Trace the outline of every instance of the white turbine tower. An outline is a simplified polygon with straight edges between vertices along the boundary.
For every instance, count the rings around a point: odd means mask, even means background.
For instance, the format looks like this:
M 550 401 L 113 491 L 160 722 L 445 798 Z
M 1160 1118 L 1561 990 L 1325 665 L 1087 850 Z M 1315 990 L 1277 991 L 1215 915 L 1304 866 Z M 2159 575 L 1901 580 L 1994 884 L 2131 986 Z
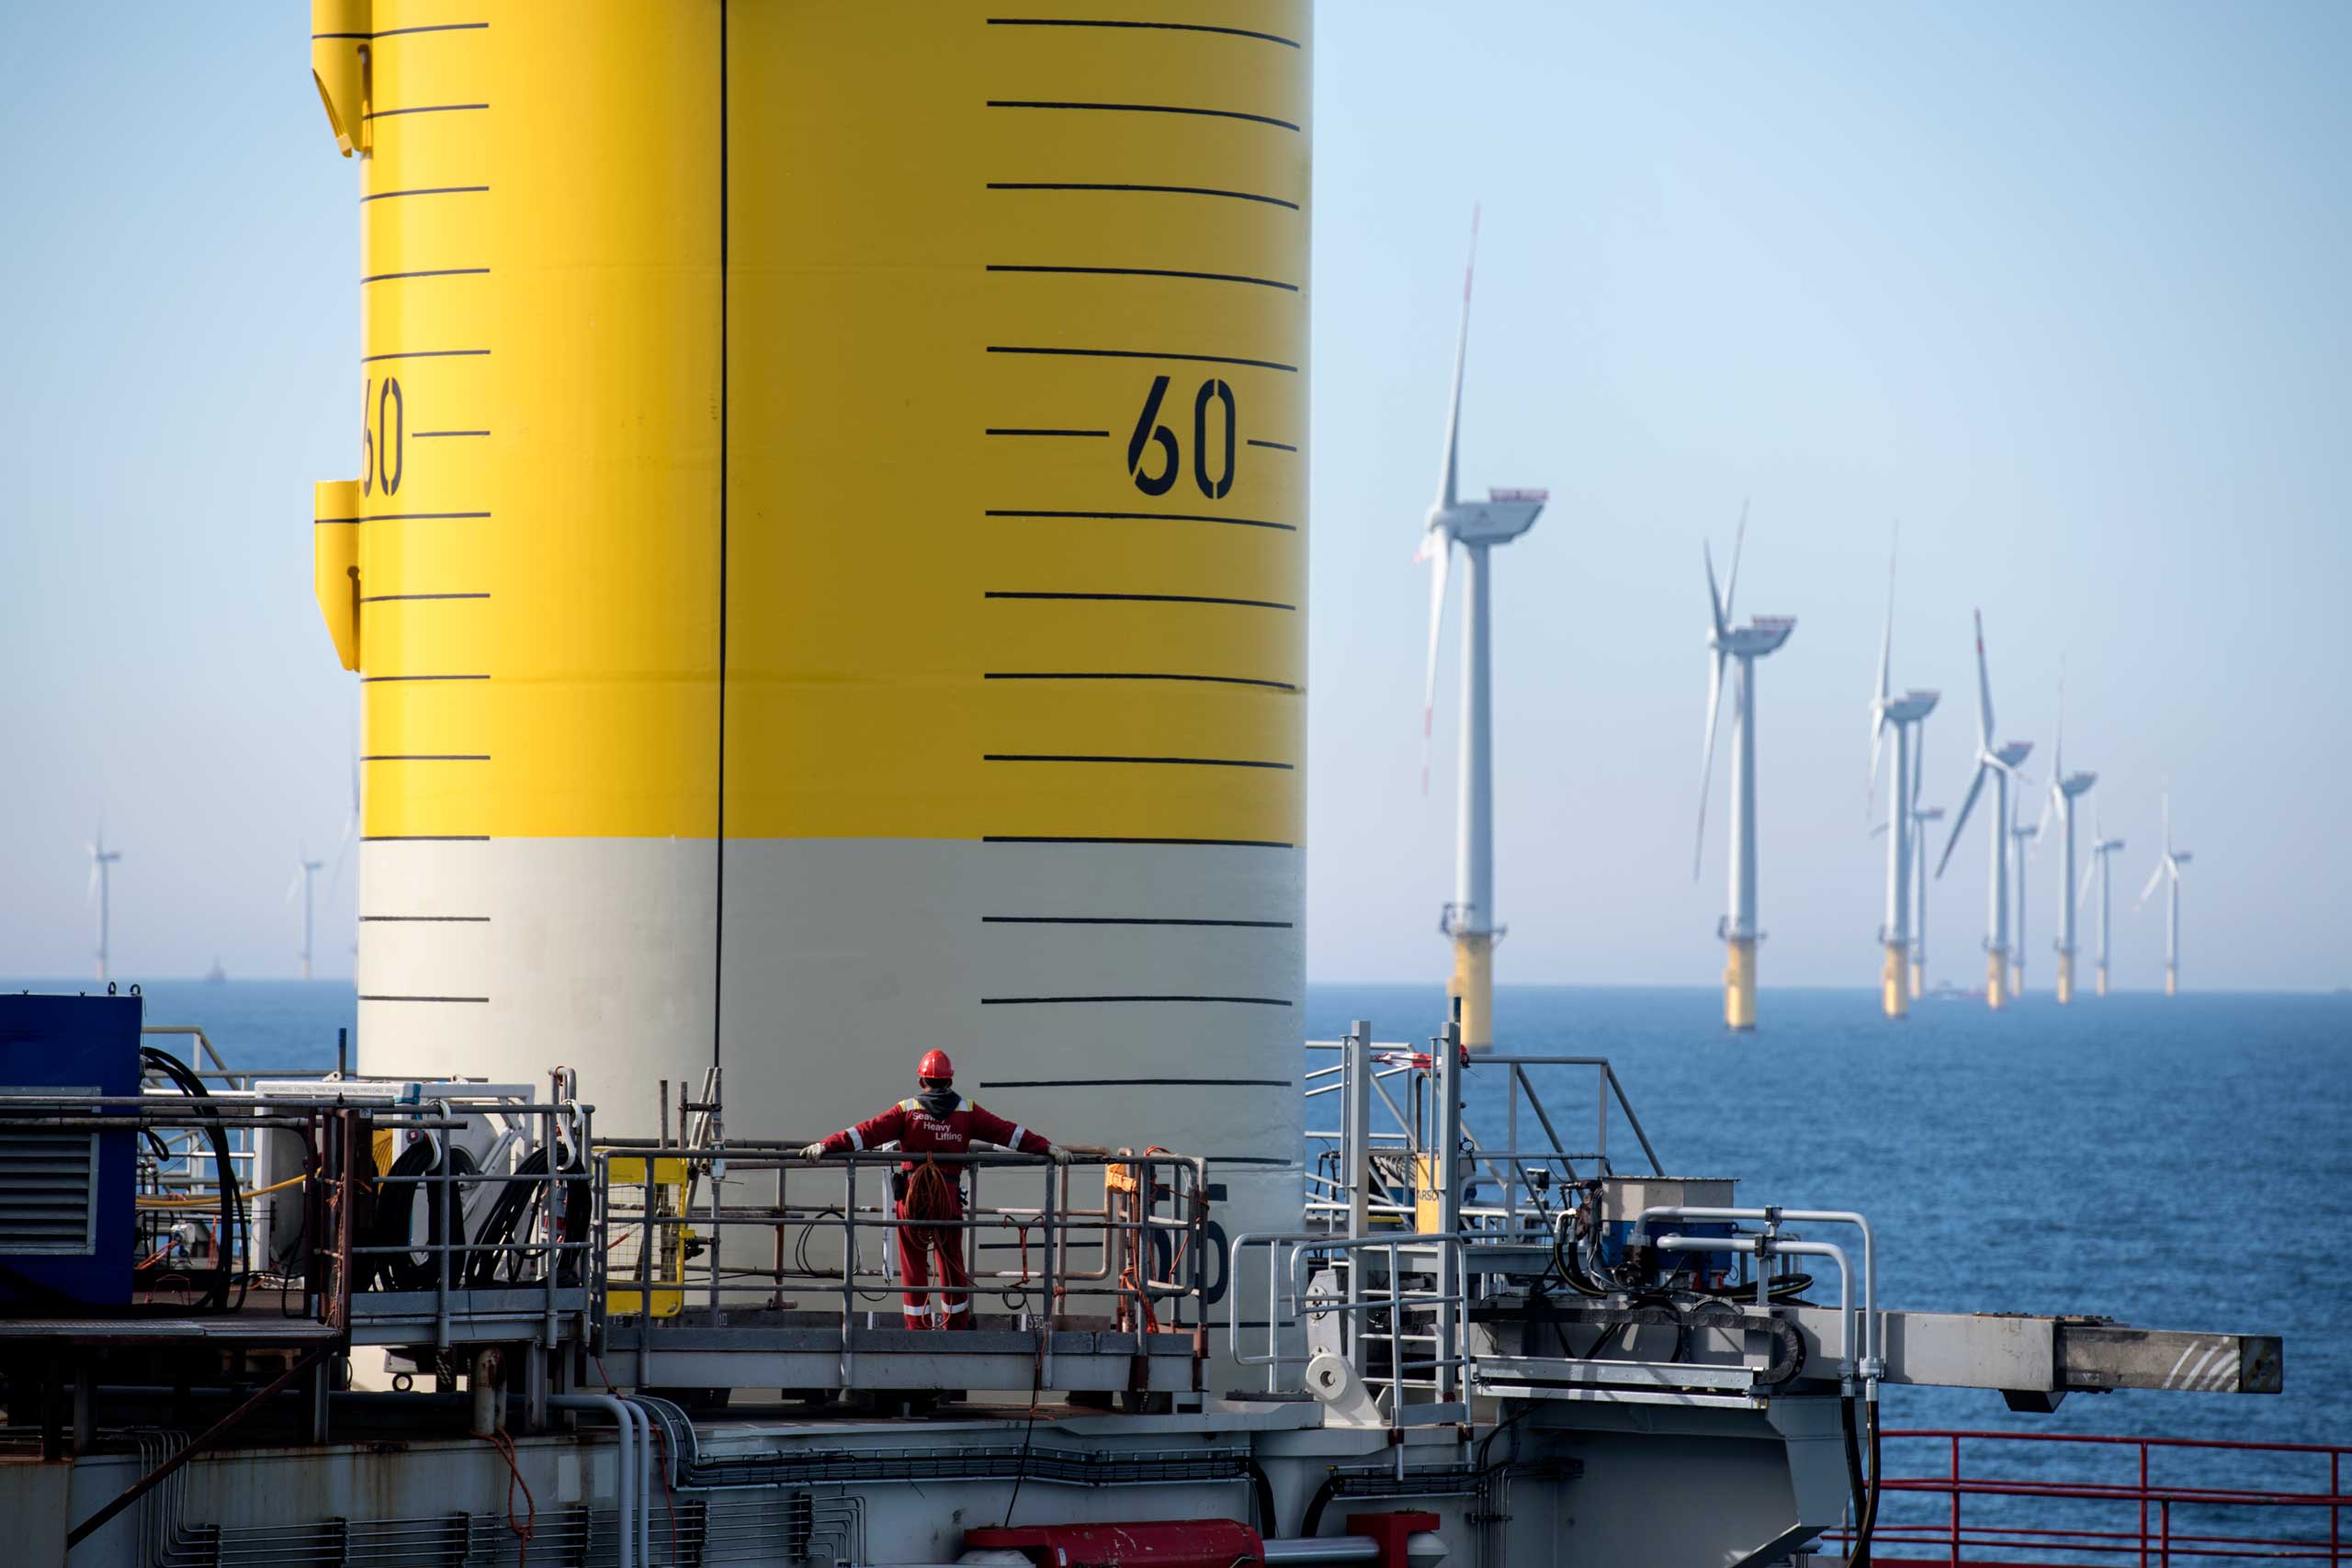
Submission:
M 1745 628 L 1733 625 L 1733 604 L 1747 515 L 1744 504 L 1728 580 L 1718 594 L 1710 548 L 1702 541 L 1712 609 L 1707 640 L 1713 655 L 1693 876 L 1699 875 L 1706 808 L 1726 660 L 1737 660 L 1737 692 L 1735 702 L 1728 910 L 1717 931 L 1728 948 L 1724 976 L 1726 1025 L 1734 1031 L 1753 1030 L 1756 1021 L 1756 946 L 1760 938 L 1758 923 L 1755 772 L 1754 662 L 1778 649 L 1793 631 L 1794 617 L 1757 616 Z
M 1974 773 L 1937 871 L 1940 877 L 1988 775 L 1996 782 L 1996 796 L 1989 832 L 1988 912 L 1986 1002 L 1996 1010 L 2006 1006 L 2007 985 L 2008 913 L 2007 880 L 2010 835 L 2009 784 L 2017 767 L 2030 752 L 2030 743 L 2012 741 L 1996 747 L 1993 739 L 1995 722 L 1979 610 L 1975 615 L 1976 649 L 1980 685 L 1980 723 Z
M 109 977 L 110 909 L 110 867 L 123 857 L 119 851 L 109 851 L 105 847 L 101 821 L 86 849 L 92 862 L 87 897 L 95 898 L 96 909 L 96 979 L 103 985 Z
M 1905 973 L 1911 957 L 1911 881 L 1915 861 L 1916 828 L 1912 816 L 1917 791 L 1917 731 L 1939 700 L 1938 692 L 1914 689 L 1898 698 L 1891 695 L 1890 671 L 1895 563 L 1891 552 L 1888 599 L 1871 710 L 1871 792 L 1874 795 L 1883 742 L 1890 726 L 1894 731 L 1894 763 L 1887 831 L 1889 844 L 1885 918 L 1879 933 L 1884 951 L 1882 976 L 1883 1007 L 1889 1018 L 1905 1017 L 1913 985 Z
M 1913 867 L 1912 886 L 1915 902 L 1911 953 L 1911 996 L 1916 1000 L 1926 994 L 1928 888 L 1929 880 L 1925 859 L 1929 840 L 1929 825 L 1944 818 L 1942 807 L 1917 807 L 1916 801 L 1911 813 L 1914 824 Z M 1925 759 L 1915 759 L 1915 784 Z
M 310 859 L 305 847 L 298 851 L 298 864 L 287 891 L 287 899 L 289 903 L 298 887 L 303 897 L 303 937 L 300 953 L 300 978 L 306 981 L 312 978 L 314 912 L 313 890 L 315 874 L 324 867 L 325 863 Z
M 2014 925 L 2011 944 L 2011 997 L 2021 998 L 2025 992 L 2027 905 L 2027 867 L 2040 833 L 2040 823 L 2028 825 L 2022 819 L 2029 780 L 2019 773 L 2015 779 L 2018 788 L 2013 803 L 2018 815 L 2011 827 Z
M 2066 773 L 2064 763 L 2064 683 L 2062 677 L 2060 689 L 2061 709 L 2052 771 L 2052 781 L 2043 813 L 2044 827 L 2053 809 L 2058 817 L 2064 842 L 2059 903 L 2060 934 L 2054 945 L 2058 966 L 2055 996 L 2060 1005 L 2069 1005 L 2075 997 L 2075 961 L 2076 951 L 2076 908 L 2079 901 L 2076 874 L 2075 800 L 2095 785 L 2098 774 L 2091 773 Z M 2104 995 L 2104 940 L 2102 936 L 2101 979 Z
M 1430 626 L 1424 705 L 1424 788 L 1427 773 L 1426 751 L 1432 724 L 1439 647 L 1452 558 L 1457 545 L 1464 556 L 1461 734 L 1455 897 L 1442 910 L 1439 929 L 1453 943 L 1453 966 L 1448 987 L 1464 1045 L 1476 1049 L 1492 1044 L 1492 948 L 1503 931 L 1495 919 L 1493 886 L 1489 596 L 1489 549 L 1523 535 L 1536 520 L 1549 494 L 1541 489 L 1490 490 L 1487 501 L 1461 501 L 1457 479 L 1462 398 L 1477 225 L 1475 209 L 1470 259 L 1465 270 L 1456 356 L 1439 489 L 1426 519 L 1418 558 L 1430 562 Z
M 2103 998 L 2109 993 L 2109 941 L 2111 908 L 2111 857 L 2126 846 L 2122 839 L 2109 840 L 2103 837 L 2097 824 L 2095 813 L 2094 842 L 2090 850 L 2092 863 L 2085 874 L 2076 900 L 2087 896 L 2095 878 L 2100 897 L 2096 978 L 2097 994 Z
M 2191 862 L 2190 852 L 2176 850 L 2171 838 L 2169 820 L 2168 785 L 2163 795 L 2164 852 L 2134 909 L 2143 907 L 2161 883 L 2168 880 L 2165 957 L 2165 995 L 2177 995 L 2177 977 L 2181 867 Z

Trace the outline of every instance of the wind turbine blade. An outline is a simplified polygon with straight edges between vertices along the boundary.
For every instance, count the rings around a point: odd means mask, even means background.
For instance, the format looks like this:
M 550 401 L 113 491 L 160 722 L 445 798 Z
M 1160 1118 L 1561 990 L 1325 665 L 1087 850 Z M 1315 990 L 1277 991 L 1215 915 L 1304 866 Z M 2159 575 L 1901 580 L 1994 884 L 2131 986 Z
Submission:
M 1479 215 L 1478 208 L 1474 205 L 1470 251 L 1465 268 L 1453 385 L 1438 498 L 1440 506 L 1451 512 L 1457 504 L 1458 442 L 1462 398 Z
M 2168 858 L 2172 852 L 2172 841 L 2169 824 L 2169 797 L 2167 783 L 2160 796 L 2163 819 L 2164 840 L 2164 852 Z
M 1711 623 L 1715 641 L 1720 642 L 1727 637 L 1728 629 L 1724 601 L 1713 568 L 1711 543 L 1702 539 L 1702 558 L 1705 567 L 1710 600 Z
M 1866 794 L 1866 810 L 1873 800 L 1886 724 L 1886 710 L 1890 696 L 1890 677 L 1892 619 L 1894 604 L 1895 558 L 1890 553 L 1888 594 L 1871 710 L 1871 740 L 1869 784 Z
M 1434 694 L 1453 541 L 1451 535 L 1439 530 L 1436 538 L 1437 547 L 1430 559 L 1430 616 L 1425 677 L 1422 786 L 1424 795 L 1428 794 L 1433 724 Z
M 1979 669 L 1980 689 L 1980 750 L 1988 752 L 1992 751 L 1995 720 L 1987 669 L 1980 609 L 1974 612 L 1976 658 Z
M 1712 770 L 1712 760 L 1716 739 L 1725 660 L 1724 653 L 1717 649 L 1712 663 L 1707 722 L 1702 757 L 1702 784 L 1693 860 L 1693 880 L 1698 878 L 1703 848 L 1704 827 Z
M 1741 515 L 1736 533 L 1734 553 L 1724 590 L 1719 621 L 1721 626 L 1728 627 L 1734 620 L 1736 582 L 1744 539 L 1745 529 L 1748 517 L 1749 502 L 1744 498 Z
M 2042 810 L 2034 831 L 2035 844 L 2039 845 L 2049 828 L 2052 813 L 2062 796 L 2058 776 L 2053 773 L 2050 787 L 2043 796 Z
M 1955 818 L 1946 848 L 1939 863 L 1936 874 L 1939 878 L 1948 863 L 1992 766 L 1981 761 L 1962 805 Z
M 2082 878 L 2075 900 L 2078 908 L 2085 903 L 2096 879 L 2102 858 L 2095 852 Z
M 2143 907 L 2158 887 L 2169 866 L 2169 856 L 2159 861 L 2134 906 L 2135 911 Z

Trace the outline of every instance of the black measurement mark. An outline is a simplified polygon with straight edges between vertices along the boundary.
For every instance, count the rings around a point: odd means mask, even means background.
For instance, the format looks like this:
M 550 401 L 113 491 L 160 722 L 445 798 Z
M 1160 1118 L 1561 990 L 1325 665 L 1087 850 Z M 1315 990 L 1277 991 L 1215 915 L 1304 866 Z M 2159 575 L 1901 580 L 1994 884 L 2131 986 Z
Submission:
M 1159 360 L 1233 365 L 1295 374 L 1296 367 L 1286 363 L 1246 357 L 1173 352 L 1014 345 L 989 345 L 985 351 L 991 354 Z
M 989 182 L 986 188 L 992 190 L 1093 192 L 1173 194 L 1233 199 L 1274 206 L 1295 211 L 1301 210 L 1298 203 L 1267 195 L 1212 187 L 1148 184 L 1089 182 Z
M 1061 274 L 1146 276 L 1240 283 L 1297 293 L 1297 285 L 1282 281 L 1242 275 L 1158 268 L 1050 265 L 992 265 L 985 269 L 992 273 L 1033 274 Z
M 363 204 L 379 200 L 412 197 L 448 194 L 464 194 L 485 193 L 490 189 L 486 185 L 447 187 L 425 187 L 375 193 L 360 197 L 359 201 Z
M 370 754 L 361 756 L 359 760 L 364 762 L 403 761 L 487 761 L 492 759 L 487 754 Z
M 312 33 L 312 39 L 349 39 L 367 40 L 414 34 L 485 29 L 491 25 L 486 21 L 425 25 L 396 28 L 375 32 L 338 32 Z
M 390 360 L 434 357 L 487 356 L 492 352 L 487 348 L 424 351 L 396 351 L 361 356 L 360 363 L 365 364 Z
M 450 600 L 488 600 L 492 595 L 486 592 L 433 592 L 401 593 L 364 596 L 358 601 L 363 604 L 395 602 Z
M 1296 123 L 1272 117 L 1246 112 L 1193 107 L 1122 103 L 1023 100 L 987 100 L 987 107 L 993 108 L 1156 114 L 1227 118 L 1262 124 L 1295 132 L 1301 129 Z
M 314 519 L 315 524 L 362 523 L 418 520 L 485 519 L 492 515 L 488 511 L 472 512 L 425 513 L 379 513 L 358 517 L 342 518 Z
M 485 103 L 420 106 L 367 112 L 360 117 L 365 120 L 419 114 L 487 109 L 490 106 Z
M 993 753 L 983 755 L 983 761 L 996 762 L 1170 765 L 1291 771 L 1295 764 L 1281 761 L 1178 756 L 1061 754 L 1015 754 Z
M 986 517 L 1079 520 L 1124 520 L 1194 522 L 1295 532 L 1296 525 L 1251 518 L 1147 512 L 1021 510 L 1017 509 L 989 509 L 983 513 Z
M 437 923 L 490 923 L 492 918 L 487 916 L 456 915 L 363 915 L 357 918 L 363 922 Z
M 363 286 L 379 282 L 442 276 L 487 275 L 491 269 L 485 266 L 415 270 L 363 276 L 359 281 Z
M 982 923 L 1058 925 L 1095 925 L 1107 926 L 1245 928 L 1259 929 L 1293 929 L 1294 921 L 1227 919 L 1054 916 L 982 916 Z
M 488 997 L 468 996 L 362 994 L 356 999 L 362 1001 L 383 1002 L 457 1003 L 486 1004 L 489 1000 Z
M 1106 430 L 1065 429 L 1057 428 L 1028 428 L 989 427 L 983 432 L 987 436 L 1037 437 L 1107 437 L 1110 433 Z
M 368 835 L 362 834 L 362 841 L 387 842 L 488 842 L 490 836 L 486 834 L 412 834 Z
M 981 1005 L 1048 1005 L 1140 1003 L 1215 1003 L 1288 1008 L 1293 1005 L 1289 999 L 1243 996 L 1191 994 L 1165 994 L 1161 995 L 1089 995 L 981 998 Z
M 1276 1089 L 1295 1089 L 1294 1080 L 1218 1077 L 1121 1077 L 1037 1080 L 983 1080 L 978 1087 L 992 1089 L 1042 1089 L 1091 1087 L 1263 1087 Z M 1192 998 L 1230 1000 L 1240 998 Z M 1015 1244 L 1000 1244 L 1010 1248 Z
M 1250 446 L 1295 453 L 1299 449 L 1294 445 L 1251 438 L 1245 443 Z
M 492 678 L 486 673 L 451 673 L 447 674 L 402 674 L 361 676 L 361 683 L 394 682 L 486 681 Z
M 983 834 L 981 842 L 1022 844 L 1077 844 L 1184 847 L 1232 847 L 1295 851 L 1295 844 L 1289 841 L 1206 838 L 1140 837 L 1091 835 L 1033 835 Z
M 475 437 L 488 437 L 492 433 L 488 430 L 449 430 L 446 431 L 421 431 L 413 434 L 415 438 Z
M 1147 672 L 1079 672 L 1039 671 L 1035 672 L 986 672 L 984 680 L 1025 681 L 1147 681 L 1236 684 L 1289 692 L 1299 690 L 1294 683 L 1266 679 L 1203 674 Z
M 1086 28 L 1181 31 L 1231 36 L 1271 42 L 1295 50 L 1301 47 L 1297 41 L 1279 35 L 1238 28 L 1179 22 L 1116 20 L 1089 20 L 1023 17 L 991 17 L 987 19 L 988 26 Z
M 1295 611 L 1295 605 L 1289 604 L 1251 599 L 1211 596 L 1088 592 L 989 591 L 983 593 L 986 599 L 1128 602 L 1183 604 L 1262 608 L 1288 612 Z

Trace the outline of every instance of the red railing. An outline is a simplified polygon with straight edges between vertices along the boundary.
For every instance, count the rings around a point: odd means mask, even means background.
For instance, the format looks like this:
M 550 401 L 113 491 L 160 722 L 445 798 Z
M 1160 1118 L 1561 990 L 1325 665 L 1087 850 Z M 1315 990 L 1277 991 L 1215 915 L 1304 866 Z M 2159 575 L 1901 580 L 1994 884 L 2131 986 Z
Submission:
M 2352 1446 L 1935 1429 L 1901 1429 L 1882 1434 L 1885 1472 L 1871 1559 L 1878 1568 L 2043 1568 L 2057 1564 L 2135 1564 L 2141 1568 L 2281 1562 L 2352 1564 L 2352 1497 L 2345 1494 Z M 2086 1454 L 2061 1445 L 2081 1445 L 2120 1459 L 2121 1479 L 2069 1473 Z M 1904 1463 L 1931 1443 L 1942 1462 L 1940 1475 L 1907 1472 Z M 2326 1483 L 2324 1491 L 2284 1490 L 2299 1471 Z M 1824 1535 L 1824 1547 L 1848 1548 L 1852 1533 L 1844 1529 Z M 1976 1506 L 1973 1517 L 1963 1517 L 1964 1498 L 2006 1499 Z M 1930 1499 L 1945 1500 L 1931 1511 L 1917 1505 Z

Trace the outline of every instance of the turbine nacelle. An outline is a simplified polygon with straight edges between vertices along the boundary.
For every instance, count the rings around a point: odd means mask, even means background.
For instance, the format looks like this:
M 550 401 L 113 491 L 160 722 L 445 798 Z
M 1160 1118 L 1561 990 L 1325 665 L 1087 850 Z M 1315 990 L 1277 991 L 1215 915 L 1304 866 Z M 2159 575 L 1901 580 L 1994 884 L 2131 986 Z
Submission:
M 2096 784 L 2098 775 L 2094 773 L 2085 772 L 2066 775 L 2056 782 L 2055 787 L 2064 795 L 2070 798 L 2077 796 L 2086 792 Z
M 2013 741 L 2006 743 L 1991 751 L 1985 760 L 2007 772 L 2014 773 L 2031 752 L 2033 744 L 2029 741 Z
M 1934 822 L 1942 820 L 1946 814 L 1944 808 L 1937 807 L 1928 807 L 1917 810 L 1914 814 L 1917 819 L 1923 822 Z
M 1790 637 L 1796 624 L 1796 617 L 1760 615 L 1752 618 L 1747 626 L 1727 626 L 1719 632 L 1710 631 L 1709 645 L 1729 656 L 1758 659 L 1777 650 Z
M 1538 489 L 1491 489 L 1487 501 L 1433 505 L 1428 515 L 1423 552 L 1443 547 L 1442 540 L 1448 539 L 1469 547 L 1507 543 L 1530 530 L 1548 500 L 1548 491 Z
M 1939 700 L 1939 692 L 1914 689 L 1901 697 L 1886 700 L 1877 705 L 1885 721 L 1901 724 L 1921 721 L 1931 713 Z

